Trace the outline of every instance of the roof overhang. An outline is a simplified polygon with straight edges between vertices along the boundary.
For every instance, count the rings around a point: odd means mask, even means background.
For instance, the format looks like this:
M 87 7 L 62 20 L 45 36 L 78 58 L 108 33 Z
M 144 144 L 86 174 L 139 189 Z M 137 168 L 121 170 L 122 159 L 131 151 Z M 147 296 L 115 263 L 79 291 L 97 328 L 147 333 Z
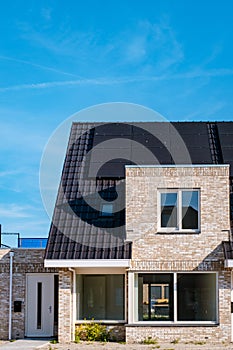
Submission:
M 130 265 L 130 259 L 84 259 L 80 260 L 76 259 L 45 259 L 44 262 L 44 267 L 66 268 L 85 267 L 129 267 Z
M 233 268 L 233 244 L 232 240 L 228 240 L 230 241 L 223 241 L 222 243 L 224 255 L 224 267 L 227 268 Z

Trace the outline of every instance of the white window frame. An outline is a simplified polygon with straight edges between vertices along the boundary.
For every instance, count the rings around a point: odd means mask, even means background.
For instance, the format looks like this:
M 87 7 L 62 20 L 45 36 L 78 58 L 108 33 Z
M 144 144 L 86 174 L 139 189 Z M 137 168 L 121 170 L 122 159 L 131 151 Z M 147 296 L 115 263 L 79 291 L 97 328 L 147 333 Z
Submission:
M 157 204 L 157 208 L 158 228 L 158 232 L 165 233 L 199 233 L 200 231 L 200 215 L 201 217 L 200 208 L 200 189 L 198 188 L 180 188 L 182 189 L 174 188 L 170 188 L 168 189 L 158 189 Z M 196 229 L 183 229 L 182 226 L 182 193 L 186 191 L 194 191 L 198 192 L 198 228 Z M 163 194 L 164 193 L 176 193 L 177 195 L 177 226 L 175 227 L 162 227 L 161 224 L 161 194 Z
M 131 306 L 128 310 L 128 317 L 129 323 L 137 325 L 160 325 L 158 326 L 167 325 L 215 325 L 219 323 L 219 299 L 218 294 L 219 296 L 218 279 L 219 277 L 218 272 L 212 271 L 179 271 L 175 272 L 171 271 L 155 271 L 153 272 L 149 271 L 137 272 L 131 273 L 131 278 L 132 282 L 129 284 L 128 295 L 130 296 Z M 177 275 L 180 274 L 214 274 L 216 279 L 216 286 L 215 284 L 216 292 L 216 321 L 178 321 L 178 305 L 177 282 Z M 174 320 L 168 321 L 139 321 L 138 318 L 138 274 L 145 274 L 149 273 L 154 274 L 165 274 L 163 273 L 173 274 L 173 312 Z

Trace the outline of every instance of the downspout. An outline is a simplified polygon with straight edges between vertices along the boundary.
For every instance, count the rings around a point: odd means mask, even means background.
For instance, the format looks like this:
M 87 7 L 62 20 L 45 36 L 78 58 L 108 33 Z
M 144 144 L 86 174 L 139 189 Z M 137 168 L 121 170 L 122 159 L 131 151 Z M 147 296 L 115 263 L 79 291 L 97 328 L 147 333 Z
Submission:
M 12 286 L 13 268 L 13 262 L 14 252 L 11 251 L 10 254 L 10 273 L 9 290 L 9 334 L 8 336 L 10 341 L 12 338 Z
M 69 268 L 69 271 L 72 272 L 73 276 L 73 284 L 72 301 L 73 307 L 71 308 L 72 316 L 72 329 L 71 340 L 74 341 L 75 339 L 75 331 L 76 313 L 76 273 L 75 269 Z

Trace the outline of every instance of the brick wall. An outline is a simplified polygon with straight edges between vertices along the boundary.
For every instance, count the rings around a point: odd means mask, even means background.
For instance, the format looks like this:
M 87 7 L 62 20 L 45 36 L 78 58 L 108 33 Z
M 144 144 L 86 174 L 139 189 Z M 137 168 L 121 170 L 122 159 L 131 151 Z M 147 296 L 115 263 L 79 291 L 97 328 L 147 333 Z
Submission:
M 22 312 L 14 312 L 12 307 L 12 338 L 15 339 L 24 337 L 25 333 L 25 321 L 26 287 L 26 273 L 46 273 L 57 272 L 57 269 L 44 268 L 44 249 L 11 249 L 14 253 L 13 261 L 12 294 L 12 303 L 16 300 L 22 302 Z M 9 249 L 0 249 L 0 312 L 1 316 L 0 329 L 0 339 L 8 339 L 9 315 L 9 293 L 10 259 L 9 255 L 10 251 Z
M 59 342 L 64 343 L 70 342 L 72 339 L 72 334 L 73 330 L 72 313 L 72 273 L 67 269 L 60 269 L 59 272 L 59 315 L 58 330 Z
M 133 242 L 132 257 L 130 270 L 135 272 L 150 271 L 158 272 L 163 271 L 218 271 L 219 297 L 219 316 L 220 324 L 213 326 L 166 326 L 162 327 L 158 325 L 153 327 L 145 324 L 143 326 L 135 325 L 126 327 L 126 338 L 128 342 L 141 341 L 149 336 L 163 340 L 173 341 L 176 337 L 186 341 L 200 340 L 225 341 L 231 341 L 231 315 L 230 311 L 231 297 L 231 273 L 224 268 L 224 257 L 221 242 L 229 239 L 230 220 L 229 215 L 229 166 L 177 167 L 126 167 L 126 222 L 127 238 Z M 158 189 L 167 189 L 169 188 L 187 189 L 196 188 L 200 189 L 200 220 L 201 224 L 199 233 L 159 233 L 157 224 L 158 220 L 157 206 L 158 198 Z

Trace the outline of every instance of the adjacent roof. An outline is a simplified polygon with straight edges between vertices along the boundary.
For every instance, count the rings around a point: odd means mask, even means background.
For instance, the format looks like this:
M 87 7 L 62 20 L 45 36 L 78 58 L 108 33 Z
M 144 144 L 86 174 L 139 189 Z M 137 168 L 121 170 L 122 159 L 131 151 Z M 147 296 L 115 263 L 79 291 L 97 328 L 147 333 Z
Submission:
M 224 241 L 222 242 L 224 255 L 225 263 L 225 267 L 233 267 L 233 242 L 231 241 Z
M 233 122 L 208 123 L 204 122 L 176 122 L 172 123 L 160 122 L 146 123 L 73 123 L 66 155 L 51 227 L 45 257 L 47 259 L 131 259 L 131 242 L 125 242 L 126 235 L 125 230 L 125 209 L 124 205 L 125 197 L 124 191 L 125 165 L 186 164 L 233 164 Z M 108 213 L 103 211 L 103 205 L 112 203 L 113 206 Z M 231 178 L 233 175 L 233 167 L 231 167 Z

